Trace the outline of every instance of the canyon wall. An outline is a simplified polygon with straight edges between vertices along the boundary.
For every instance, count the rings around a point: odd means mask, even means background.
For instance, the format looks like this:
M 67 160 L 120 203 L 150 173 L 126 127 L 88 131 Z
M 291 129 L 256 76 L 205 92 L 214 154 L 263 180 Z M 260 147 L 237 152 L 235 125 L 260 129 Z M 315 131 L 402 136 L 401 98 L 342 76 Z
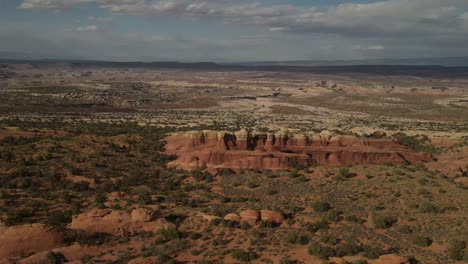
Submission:
M 275 133 L 265 133 L 255 132 L 251 133 L 246 130 L 242 130 L 233 133 L 224 131 L 196 131 L 174 134 L 166 138 L 166 153 L 179 157 L 174 161 L 170 162 L 169 166 L 187 170 L 208 169 L 211 173 L 219 169 L 231 169 L 237 172 L 245 169 L 268 170 L 288 170 L 297 165 L 307 167 L 315 165 L 336 166 L 343 166 L 363 164 L 372 164 L 381 165 L 386 164 L 403 165 L 421 163 L 433 160 L 432 155 L 425 153 L 417 153 L 400 144 L 396 140 L 386 139 L 374 139 L 332 135 L 328 130 L 320 133 L 290 133 L 286 131 Z

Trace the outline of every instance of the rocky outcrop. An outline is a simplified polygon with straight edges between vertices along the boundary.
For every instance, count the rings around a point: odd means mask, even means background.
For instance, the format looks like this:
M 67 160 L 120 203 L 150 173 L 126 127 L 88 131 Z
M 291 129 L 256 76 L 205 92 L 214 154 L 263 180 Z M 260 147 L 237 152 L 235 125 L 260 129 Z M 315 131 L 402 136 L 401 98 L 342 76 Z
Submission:
M 258 221 L 259 217 L 259 212 L 255 210 L 249 209 L 241 212 L 240 213 L 241 220 L 246 222 L 250 225 L 252 226 Z
M 24 225 L 9 227 L 8 228 L 0 227 L 0 259 L 15 257 L 22 255 L 28 255 L 56 248 L 62 246 L 64 243 L 64 233 L 51 227 L 41 224 L 31 224 L 29 225 Z
M 175 225 L 162 218 L 152 221 L 152 213 L 148 209 L 136 209 L 131 212 L 121 211 L 116 211 L 105 209 L 97 210 L 93 210 L 89 212 L 80 214 L 73 217 L 72 222 L 69 227 L 72 229 L 82 230 L 89 234 L 102 233 L 106 233 L 118 236 L 122 236 L 128 233 L 133 234 L 143 231 L 155 233 L 162 229 L 176 228 Z
M 266 210 L 261 210 L 260 213 L 261 219 L 262 221 L 271 222 L 276 224 L 280 224 L 284 222 L 284 218 L 282 214 L 274 211 Z
M 395 140 L 360 138 L 334 135 L 327 130 L 320 133 L 290 133 L 286 131 L 281 131 L 277 133 L 250 133 L 245 129 L 234 133 L 211 131 L 198 131 L 171 135 L 164 140 L 167 141 L 166 154 L 177 155 L 178 159 L 168 164 L 170 166 L 186 170 L 195 170 L 206 167 L 209 171 L 228 168 L 238 172 L 244 169 L 273 170 L 286 170 L 291 169 L 296 165 L 301 165 L 306 167 L 314 165 L 341 166 L 364 164 L 389 164 L 402 165 L 419 163 L 434 160 L 429 153 L 415 153 Z
M 247 222 L 251 226 L 253 226 L 260 220 L 267 222 L 269 222 L 280 225 L 285 221 L 284 216 L 280 213 L 274 211 L 268 210 L 262 210 L 258 211 L 250 209 L 242 211 L 239 215 L 231 212 L 224 217 L 224 220 L 241 223 L 242 222 Z
M 227 214 L 224 218 L 224 220 L 236 222 L 240 222 L 241 221 L 241 217 L 239 215 L 232 213 Z

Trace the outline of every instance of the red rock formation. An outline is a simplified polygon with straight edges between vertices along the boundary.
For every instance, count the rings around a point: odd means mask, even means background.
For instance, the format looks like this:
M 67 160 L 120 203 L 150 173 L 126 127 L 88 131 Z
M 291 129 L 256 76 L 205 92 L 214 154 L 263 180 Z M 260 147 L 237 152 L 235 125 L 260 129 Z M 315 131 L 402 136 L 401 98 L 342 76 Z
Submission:
M 131 212 L 121 211 L 113 211 L 109 209 L 96 209 L 89 212 L 73 216 L 72 222 L 68 228 L 82 230 L 88 234 L 103 233 L 107 233 L 118 236 L 122 236 L 128 232 L 132 234 L 143 231 L 155 233 L 162 229 L 177 228 L 174 224 L 169 222 L 162 218 L 152 221 L 152 212 L 146 209 L 136 209 Z
M 42 224 L 30 224 L 28 225 L 23 225 L 6 228 L 4 227 L 0 227 L 0 263 L 3 258 L 8 258 L 36 253 L 62 246 L 64 243 L 64 233 L 51 227 L 46 226 Z
M 275 170 L 287 170 L 292 168 L 291 164 L 300 164 L 307 167 L 314 165 L 341 166 L 364 164 L 392 164 L 399 165 L 419 163 L 434 160 L 429 153 L 416 153 L 401 145 L 396 140 L 358 138 L 347 136 L 334 136 L 328 131 L 323 131 L 319 134 L 293 134 L 283 131 L 275 134 L 255 133 L 249 133 L 245 129 L 235 133 L 208 131 L 192 132 L 180 134 L 175 134 L 166 138 L 167 144 L 165 153 L 178 155 L 178 159 L 168 165 L 187 170 L 194 170 L 202 168 L 206 168 L 212 171 L 223 168 L 228 168 L 238 172 L 244 169 Z

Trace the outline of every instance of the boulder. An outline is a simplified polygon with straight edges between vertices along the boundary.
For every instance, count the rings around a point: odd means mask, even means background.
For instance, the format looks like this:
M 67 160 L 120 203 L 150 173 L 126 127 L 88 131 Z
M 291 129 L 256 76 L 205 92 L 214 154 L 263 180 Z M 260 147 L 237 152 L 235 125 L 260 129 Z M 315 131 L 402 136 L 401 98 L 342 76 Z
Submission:
M 73 217 L 72 222 L 69 227 L 72 229 L 79 229 L 89 234 L 102 233 L 106 233 L 118 236 L 122 236 L 128 233 L 132 234 L 144 231 L 155 233 L 162 229 L 176 228 L 175 224 L 171 223 L 164 219 L 159 219 L 152 221 L 148 216 L 150 211 L 136 209 L 131 213 L 123 211 L 115 211 L 107 209 L 98 209 L 85 213 L 83 213 Z
M 260 215 L 258 211 L 250 209 L 240 212 L 240 214 L 241 220 L 246 222 L 250 225 L 253 226 L 258 220 Z
M 131 216 L 132 222 L 148 222 L 152 220 L 153 213 L 152 210 L 151 210 L 144 208 L 137 208 L 132 211 Z
M 30 224 L 28 225 L 22 225 L 5 228 L 5 227 L 0 228 L 0 259 L 14 257 L 22 255 L 28 255 L 56 248 L 62 246 L 64 243 L 64 233 L 53 228 L 42 224 Z
M 262 210 L 260 211 L 261 219 L 262 221 L 266 221 L 271 222 L 278 224 L 280 224 L 284 222 L 284 218 L 282 214 L 274 211 L 266 210 Z
M 224 218 L 224 220 L 228 221 L 239 222 L 241 221 L 241 217 L 238 215 L 234 213 L 229 213 L 231 214 L 227 214 Z
M 383 255 L 378 258 L 375 263 L 376 264 L 404 264 L 409 263 L 409 259 L 404 257 L 399 256 L 395 254 L 389 254 L 387 255 Z

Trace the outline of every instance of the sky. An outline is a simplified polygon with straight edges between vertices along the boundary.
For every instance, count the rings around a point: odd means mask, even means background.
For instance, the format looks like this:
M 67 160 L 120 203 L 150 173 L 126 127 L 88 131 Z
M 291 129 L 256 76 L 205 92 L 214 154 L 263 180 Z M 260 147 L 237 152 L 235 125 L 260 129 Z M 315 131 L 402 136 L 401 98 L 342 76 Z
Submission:
M 128 61 L 208 61 L 225 62 L 248 61 L 316 60 L 347 60 L 364 59 L 452 57 L 468 55 L 468 0 L 257 0 L 57 0 L 0 0 L 0 54 L 15 54 L 38 58 Z

